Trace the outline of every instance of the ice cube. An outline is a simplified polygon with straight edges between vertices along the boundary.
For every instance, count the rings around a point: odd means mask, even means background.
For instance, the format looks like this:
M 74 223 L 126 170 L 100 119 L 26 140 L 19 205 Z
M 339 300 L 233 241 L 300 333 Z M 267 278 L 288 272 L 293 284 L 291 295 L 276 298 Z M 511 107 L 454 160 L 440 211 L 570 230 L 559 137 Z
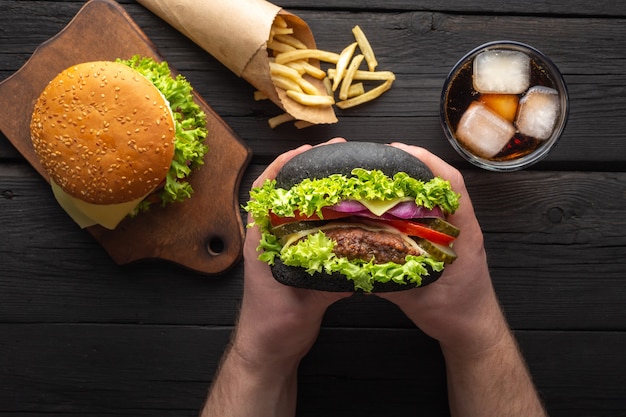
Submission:
M 520 94 L 528 89 L 530 81 L 530 60 L 529 56 L 522 52 L 506 50 L 490 50 L 480 53 L 475 57 L 473 67 L 473 79 L 474 89 L 481 93 Z
M 460 142 L 468 149 L 477 156 L 487 158 L 491 158 L 498 154 L 515 134 L 515 128 L 512 123 L 508 121 L 484 104 L 474 100 L 462 116 L 456 131 L 456 135 Z
M 533 86 L 528 91 L 520 101 L 516 125 L 520 133 L 541 140 L 546 140 L 551 136 L 560 111 L 559 96 L 557 90 L 548 87 L 540 86 Z
M 514 94 L 481 94 L 478 100 L 490 108 L 509 121 L 513 122 L 516 116 L 519 100 L 519 96 Z

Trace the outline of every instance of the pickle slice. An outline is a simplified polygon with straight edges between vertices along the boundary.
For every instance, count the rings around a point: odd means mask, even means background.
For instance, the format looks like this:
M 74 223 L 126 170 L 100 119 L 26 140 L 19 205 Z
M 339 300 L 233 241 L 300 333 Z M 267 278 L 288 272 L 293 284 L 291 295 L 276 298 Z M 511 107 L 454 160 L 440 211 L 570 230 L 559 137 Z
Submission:
M 305 230 L 314 228 L 323 225 L 327 223 L 327 221 L 295 221 L 297 222 L 286 223 L 272 228 L 271 231 L 272 234 L 279 238 L 295 233 Z
M 457 259 L 457 255 L 453 248 L 446 246 L 434 243 L 425 239 L 420 238 L 415 240 L 419 246 L 430 255 L 437 260 L 446 263 L 452 263 Z
M 433 229 L 446 234 L 454 237 L 458 237 L 460 233 L 460 229 L 445 220 L 441 218 L 424 218 L 422 219 L 418 219 L 418 223 L 419 222 Z

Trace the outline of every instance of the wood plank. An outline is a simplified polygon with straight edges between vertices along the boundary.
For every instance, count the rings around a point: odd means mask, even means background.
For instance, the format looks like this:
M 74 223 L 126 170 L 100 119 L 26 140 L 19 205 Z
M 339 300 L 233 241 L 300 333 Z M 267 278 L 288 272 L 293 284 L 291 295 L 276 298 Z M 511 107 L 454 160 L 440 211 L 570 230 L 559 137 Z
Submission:
M 149 412 L 166 415 L 175 411 L 189 416 L 200 408 L 231 330 L 227 327 L 151 325 L 97 325 L 85 323 L 77 325 L 51 324 L 0 324 L 0 377 L 4 382 L 0 395 L 0 415 L 15 415 L 19 413 L 106 414 L 120 416 L 143 415 Z M 433 416 L 447 416 L 444 364 L 437 344 L 417 330 L 383 330 L 370 329 L 323 329 L 318 340 L 300 367 L 299 416 L 343 416 L 410 415 L 421 411 Z M 552 417 L 567 416 L 614 416 L 624 412 L 623 389 L 626 383 L 626 334 L 611 332 L 540 332 L 518 331 L 516 335 L 526 356 L 530 369 Z
M 383 2 L 378 2 L 370 0 L 357 3 L 349 0 L 323 0 L 312 3 L 299 0 L 284 0 L 279 3 L 285 8 L 308 8 L 338 10 L 355 10 L 364 9 L 386 11 L 409 10 L 446 12 L 450 13 L 477 12 L 487 14 L 498 14 L 545 15 L 558 14 L 562 15 L 619 16 L 626 14 L 626 9 L 622 3 L 604 1 L 590 2 L 577 0 L 569 2 L 565 0 L 561 0 L 546 2 L 530 0 L 524 0 L 512 2 L 502 2 L 495 0 L 468 0 L 461 2 L 453 0 L 419 0 L 415 1 L 407 0 L 391 0 Z
M 96 413 L 119 415 L 131 415 L 137 413 L 186 411 L 186 415 L 200 408 L 211 379 L 230 334 L 230 329 L 210 329 L 162 326 L 35 325 L 2 325 L 0 365 L 3 389 L 0 395 L 0 415 L 23 412 L 47 412 L 90 415 Z M 36 347 L 43 340 L 47 340 L 46 347 Z

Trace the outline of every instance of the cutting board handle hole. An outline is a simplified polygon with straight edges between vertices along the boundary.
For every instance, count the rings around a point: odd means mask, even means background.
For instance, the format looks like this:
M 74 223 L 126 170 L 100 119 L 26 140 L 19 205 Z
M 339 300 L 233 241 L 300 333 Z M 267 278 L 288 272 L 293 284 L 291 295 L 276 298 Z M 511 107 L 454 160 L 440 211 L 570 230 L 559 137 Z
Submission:
M 222 238 L 217 236 L 213 236 L 208 239 L 207 248 L 208 253 L 215 256 L 219 255 L 223 252 L 225 248 L 225 244 Z

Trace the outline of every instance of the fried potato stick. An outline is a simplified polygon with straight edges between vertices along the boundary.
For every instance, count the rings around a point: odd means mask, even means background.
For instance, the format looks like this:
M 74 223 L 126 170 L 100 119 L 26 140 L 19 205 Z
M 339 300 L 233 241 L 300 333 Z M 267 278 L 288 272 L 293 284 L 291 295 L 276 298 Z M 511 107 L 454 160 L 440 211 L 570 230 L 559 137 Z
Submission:
M 353 80 L 362 81 L 378 81 L 395 80 L 395 74 L 390 71 L 375 71 L 373 72 L 361 70 L 357 70 L 354 75 Z M 336 70 L 332 68 L 328 68 L 328 76 L 331 80 L 335 78 Z
M 340 53 L 338 61 L 336 63 L 336 74 L 332 86 L 332 90 L 336 91 L 340 84 L 346 70 L 346 69 L 351 61 L 357 46 L 357 41 L 348 46 Z
M 288 62 L 299 60 L 310 59 L 316 59 L 320 61 L 336 64 L 339 59 L 339 54 L 331 52 L 314 49 L 301 49 L 303 50 L 298 50 L 287 52 L 282 53 L 276 56 L 275 62 L 277 63 L 284 64 Z
M 364 55 L 360 54 L 354 57 L 351 62 L 342 81 L 340 90 L 339 95 L 339 100 L 346 100 L 348 97 L 348 92 L 354 76 L 354 74 L 364 59 Z
M 301 93 L 293 90 L 286 90 L 286 95 L 295 101 L 303 105 L 310 106 L 332 106 L 334 103 L 334 99 L 332 96 L 324 95 L 313 95 Z
M 363 94 L 350 99 L 345 100 L 337 102 L 335 105 L 341 109 L 345 109 L 359 105 L 373 100 L 381 95 L 388 90 L 389 90 L 393 82 L 392 80 L 387 80 L 382 84 L 370 90 Z
M 365 57 L 368 67 L 369 71 L 375 71 L 378 64 L 374 54 L 373 50 L 369 41 L 360 27 L 357 24 L 352 31 L 355 38 L 358 44 L 359 48 Z

